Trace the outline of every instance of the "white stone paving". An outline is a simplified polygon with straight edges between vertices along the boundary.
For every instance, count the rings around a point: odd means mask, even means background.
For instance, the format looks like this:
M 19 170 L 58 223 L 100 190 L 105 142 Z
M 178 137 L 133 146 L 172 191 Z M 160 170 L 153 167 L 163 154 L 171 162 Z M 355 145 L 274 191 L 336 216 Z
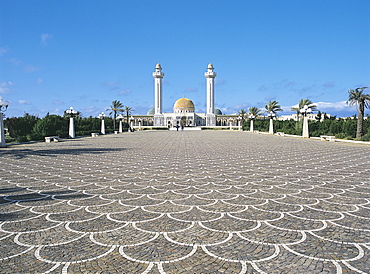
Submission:
M 58 143 L 39 143 L 10 146 L 0 150 L 0 273 L 86 273 L 90 272 L 121 273 L 370 273 L 370 147 L 358 144 L 339 143 L 228 131 L 144 131 L 131 133 L 64 140 Z

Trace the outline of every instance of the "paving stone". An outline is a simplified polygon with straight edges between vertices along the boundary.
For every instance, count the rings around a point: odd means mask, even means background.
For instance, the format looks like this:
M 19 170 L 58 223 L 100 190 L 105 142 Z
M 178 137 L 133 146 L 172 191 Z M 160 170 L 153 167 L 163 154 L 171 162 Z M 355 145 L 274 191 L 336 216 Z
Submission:
M 129 133 L 71 139 L 49 144 L 41 142 L 10 146 L 0 149 L 0 273 L 11 273 L 239 273 L 370 273 L 370 147 L 358 144 L 335 143 L 234 131 L 142 131 Z

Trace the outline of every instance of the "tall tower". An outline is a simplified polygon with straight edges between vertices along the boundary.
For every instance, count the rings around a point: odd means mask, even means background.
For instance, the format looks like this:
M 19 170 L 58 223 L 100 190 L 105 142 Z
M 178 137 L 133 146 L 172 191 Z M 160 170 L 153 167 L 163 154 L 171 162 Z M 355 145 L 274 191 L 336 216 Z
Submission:
M 207 96 L 206 101 L 206 105 L 207 109 L 206 110 L 206 126 L 216 126 L 216 117 L 214 113 L 214 80 L 217 74 L 213 71 L 215 69 L 214 68 L 211 62 L 207 68 L 207 72 L 205 72 L 206 82 L 206 92 Z
M 154 110 L 155 110 L 154 115 L 154 126 L 164 126 L 164 116 L 162 112 L 162 78 L 164 77 L 164 73 L 161 72 L 162 69 L 160 64 L 158 63 L 155 68 L 155 72 L 151 73 L 154 78 L 154 99 L 155 103 Z

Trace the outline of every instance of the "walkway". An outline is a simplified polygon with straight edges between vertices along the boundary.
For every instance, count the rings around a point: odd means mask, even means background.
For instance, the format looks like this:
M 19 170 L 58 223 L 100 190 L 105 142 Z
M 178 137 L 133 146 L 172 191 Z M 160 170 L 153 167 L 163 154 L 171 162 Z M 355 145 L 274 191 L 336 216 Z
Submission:
M 63 273 L 95 272 L 114 273 L 335 273 L 370 273 L 370 147 L 366 146 L 255 134 L 233 131 L 144 131 L 138 132 L 67 140 L 57 143 L 35 143 L 0 149 L 0 273 L 7 273 Z

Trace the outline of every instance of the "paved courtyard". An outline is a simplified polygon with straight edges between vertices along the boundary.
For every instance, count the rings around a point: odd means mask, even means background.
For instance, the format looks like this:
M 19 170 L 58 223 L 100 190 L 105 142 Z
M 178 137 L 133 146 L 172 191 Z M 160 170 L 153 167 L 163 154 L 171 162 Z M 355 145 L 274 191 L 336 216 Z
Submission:
M 116 273 L 370 273 L 370 146 L 319 141 L 232 131 L 144 131 L 139 132 L 64 140 L 58 143 L 39 143 L 20 145 L 0 149 L 0 273 L 86 273 L 91 272 Z

